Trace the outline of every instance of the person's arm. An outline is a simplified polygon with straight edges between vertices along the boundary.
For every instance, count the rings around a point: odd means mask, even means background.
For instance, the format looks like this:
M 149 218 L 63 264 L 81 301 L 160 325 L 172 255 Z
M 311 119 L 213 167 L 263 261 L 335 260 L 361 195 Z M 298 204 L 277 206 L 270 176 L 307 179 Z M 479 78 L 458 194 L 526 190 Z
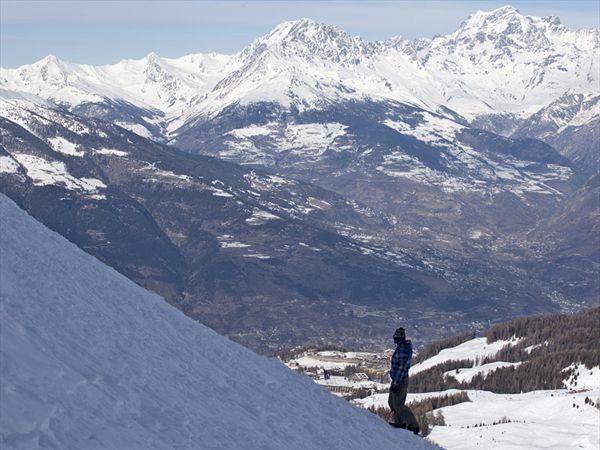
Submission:
M 391 380 L 391 385 L 394 385 L 399 376 L 399 351 L 397 348 L 392 356 L 391 363 L 391 365 L 389 373 Z
M 404 359 L 402 362 L 401 377 L 400 379 L 402 380 L 406 377 L 408 377 L 408 372 L 411 364 L 412 356 L 412 343 L 409 339 L 407 342 L 406 340 Z

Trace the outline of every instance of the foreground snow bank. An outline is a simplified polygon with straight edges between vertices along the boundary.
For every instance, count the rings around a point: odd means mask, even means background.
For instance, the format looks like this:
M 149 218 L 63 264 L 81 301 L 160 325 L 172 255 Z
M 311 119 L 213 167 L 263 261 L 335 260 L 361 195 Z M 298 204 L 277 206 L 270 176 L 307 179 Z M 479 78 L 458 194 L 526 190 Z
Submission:
M 395 448 L 425 449 L 432 446 L 407 432 L 392 429 L 370 413 L 355 408 L 274 360 L 264 359 L 185 316 L 156 295 L 144 290 L 35 221 L 4 196 L 0 194 L 0 218 L 2 222 L 0 237 L 0 366 L 2 400 L 0 404 L 0 448 L 208 448 L 212 449 Z

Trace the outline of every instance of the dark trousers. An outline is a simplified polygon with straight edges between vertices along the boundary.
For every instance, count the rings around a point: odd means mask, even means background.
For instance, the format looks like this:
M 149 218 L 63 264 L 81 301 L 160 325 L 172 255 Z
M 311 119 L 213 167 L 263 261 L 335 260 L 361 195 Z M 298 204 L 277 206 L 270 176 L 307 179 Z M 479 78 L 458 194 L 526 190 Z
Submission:
M 388 404 L 393 414 L 395 424 L 400 427 L 414 430 L 419 428 L 417 420 L 412 412 L 405 404 L 405 402 L 407 397 L 409 381 L 407 376 L 400 384 L 400 388 L 398 392 L 394 393 L 390 391 L 388 399 Z

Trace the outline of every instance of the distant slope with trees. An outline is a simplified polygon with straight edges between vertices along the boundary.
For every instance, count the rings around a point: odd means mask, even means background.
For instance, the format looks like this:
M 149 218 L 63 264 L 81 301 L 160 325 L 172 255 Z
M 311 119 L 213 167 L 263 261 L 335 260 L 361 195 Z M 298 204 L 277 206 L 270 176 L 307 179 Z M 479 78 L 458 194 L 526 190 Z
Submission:
M 515 345 L 506 346 L 494 355 L 477 362 L 463 359 L 447 361 L 411 376 L 411 392 L 429 392 L 450 389 L 479 389 L 499 393 L 516 393 L 547 389 L 558 389 L 564 387 L 563 381 L 571 377 L 576 388 L 577 369 L 565 369 L 571 366 L 582 364 L 589 368 L 600 366 L 600 307 L 574 315 L 546 315 L 521 318 L 494 326 L 485 333 L 488 343 L 518 337 L 519 341 Z M 480 373 L 467 382 L 460 382 L 451 376 L 443 375 L 448 371 L 481 365 L 498 361 L 520 363 L 520 365 L 499 368 L 486 374 Z M 433 344 L 424 350 L 418 360 L 421 361 L 437 354 L 440 350 L 466 341 L 469 335 L 467 334 Z

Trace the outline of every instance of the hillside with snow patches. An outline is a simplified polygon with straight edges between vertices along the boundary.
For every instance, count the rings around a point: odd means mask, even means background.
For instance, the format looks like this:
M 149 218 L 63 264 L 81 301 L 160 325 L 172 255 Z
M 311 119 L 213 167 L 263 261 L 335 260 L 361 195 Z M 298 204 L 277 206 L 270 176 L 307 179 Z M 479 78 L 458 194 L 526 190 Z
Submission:
M 219 335 L 173 308 L 157 295 L 149 293 L 34 220 L 2 194 L 0 204 L 2 223 L 0 263 L 1 278 L 0 339 L 2 401 L 0 405 L 0 441 L 2 448 L 208 448 L 212 449 L 405 448 L 424 449 L 432 446 L 408 432 L 392 429 L 371 414 L 357 409 L 289 370 L 277 360 L 261 357 Z

